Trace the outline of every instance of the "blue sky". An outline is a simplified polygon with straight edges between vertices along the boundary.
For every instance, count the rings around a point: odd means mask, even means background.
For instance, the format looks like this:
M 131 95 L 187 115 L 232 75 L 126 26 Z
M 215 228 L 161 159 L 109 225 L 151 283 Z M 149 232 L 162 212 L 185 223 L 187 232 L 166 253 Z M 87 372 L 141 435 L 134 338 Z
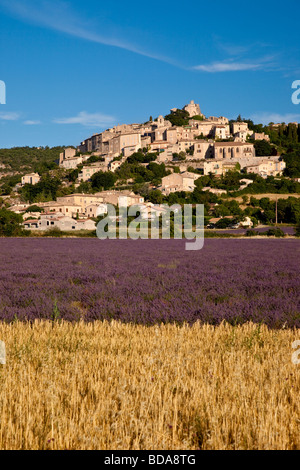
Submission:
M 299 21 L 300 5 L 298 0 L 288 0 L 281 6 L 269 0 L 244 4 L 239 1 L 191 2 L 187 4 L 168 1 L 160 2 L 121 1 L 107 2 L 96 0 L 0 0 L 0 79 L 6 83 L 6 105 L 0 105 L 0 147 L 59 145 L 78 145 L 84 138 L 119 123 L 144 122 L 151 116 L 166 115 L 172 107 L 182 107 L 192 99 L 199 103 L 204 114 L 235 118 L 239 114 L 256 122 L 285 121 L 300 121 L 300 107 L 291 102 L 293 80 L 300 80 L 300 34 Z

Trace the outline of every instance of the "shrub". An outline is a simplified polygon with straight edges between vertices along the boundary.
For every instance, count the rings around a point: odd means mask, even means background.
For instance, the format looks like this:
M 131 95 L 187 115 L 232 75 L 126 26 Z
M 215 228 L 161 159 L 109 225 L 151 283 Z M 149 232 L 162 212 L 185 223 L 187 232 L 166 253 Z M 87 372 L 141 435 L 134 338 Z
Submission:
M 232 219 L 228 219 L 224 218 L 220 220 L 216 223 L 216 228 L 219 229 L 227 229 L 233 222 L 233 220 Z
M 54 227 L 54 228 L 47 230 L 44 235 L 46 237 L 61 237 L 63 236 L 63 232 L 57 227 Z
M 0 236 L 3 237 L 10 237 L 21 236 L 24 232 L 22 228 L 22 220 L 23 220 L 21 216 L 5 209 L 1 209 L 0 212 Z
M 248 237 L 250 237 L 257 236 L 257 232 L 254 230 L 247 230 L 246 235 Z
M 275 228 L 273 229 L 269 229 L 266 235 L 269 237 L 270 236 L 274 236 L 278 238 L 285 237 L 285 233 L 280 229 L 279 228 Z
M 41 212 L 39 213 L 43 212 L 43 209 L 40 207 L 36 205 L 35 205 L 28 207 L 29 208 L 25 211 L 28 212 Z

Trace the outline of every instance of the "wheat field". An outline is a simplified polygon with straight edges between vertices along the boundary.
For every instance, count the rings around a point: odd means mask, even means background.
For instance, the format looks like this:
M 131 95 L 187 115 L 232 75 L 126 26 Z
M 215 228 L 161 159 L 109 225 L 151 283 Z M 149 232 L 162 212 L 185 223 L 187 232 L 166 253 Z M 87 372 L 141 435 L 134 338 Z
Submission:
M 77 323 L 36 321 L 32 324 L 17 322 L 10 324 L 0 323 L 0 339 L 6 343 L 7 364 L 0 367 L 0 449 L 74 449 L 127 450 L 270 449 L 300 449 L 300 408 L 299 403 L 300 381 L 300 366 L 292 363 L 292 343 L 300 338 L 298 330 L 269 330 L 265 327 L 252 324 L 235 327 L 224 324 L 218 327 L 196 324 L 192 326 L 163 325 L 150 327 L 113 322 Z

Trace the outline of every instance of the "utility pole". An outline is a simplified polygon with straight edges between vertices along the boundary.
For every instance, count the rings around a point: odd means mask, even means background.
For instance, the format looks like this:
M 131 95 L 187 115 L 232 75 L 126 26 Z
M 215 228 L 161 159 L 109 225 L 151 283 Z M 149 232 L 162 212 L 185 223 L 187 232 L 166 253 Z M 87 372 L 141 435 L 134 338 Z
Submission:
M 276 199 L 276 226 L 278 226 L 278 196 Z

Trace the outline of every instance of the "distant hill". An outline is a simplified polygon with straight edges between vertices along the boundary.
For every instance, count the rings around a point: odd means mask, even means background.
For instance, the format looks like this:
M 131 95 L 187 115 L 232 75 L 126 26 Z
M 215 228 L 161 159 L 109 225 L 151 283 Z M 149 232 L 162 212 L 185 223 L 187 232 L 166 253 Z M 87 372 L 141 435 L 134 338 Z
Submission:
M 59 158 L 59 154 L 63 151 L 65 147 L 59 146 L 54 148 L 44 147 L 17 147 L 9 149 L 0 149 L 0 194 L 9 194 L 11 190 L 16 184 L 21 182 L 21 177 L 26 174 L 34 172 L 41 175 L 51 170 L 58 168 L 57 162 Z
M 31 172 L 36 172 L 41 173 L 50 169 L 57 168 L 55 163 L 59 156 L 65 147 L 59 147 L 48 148 L 48 147 L 33 148 L 27 147 L 17 147 L 9 149 L 0 149 L 0 162 L 1 172 L 18 172 L 22 173 Z

